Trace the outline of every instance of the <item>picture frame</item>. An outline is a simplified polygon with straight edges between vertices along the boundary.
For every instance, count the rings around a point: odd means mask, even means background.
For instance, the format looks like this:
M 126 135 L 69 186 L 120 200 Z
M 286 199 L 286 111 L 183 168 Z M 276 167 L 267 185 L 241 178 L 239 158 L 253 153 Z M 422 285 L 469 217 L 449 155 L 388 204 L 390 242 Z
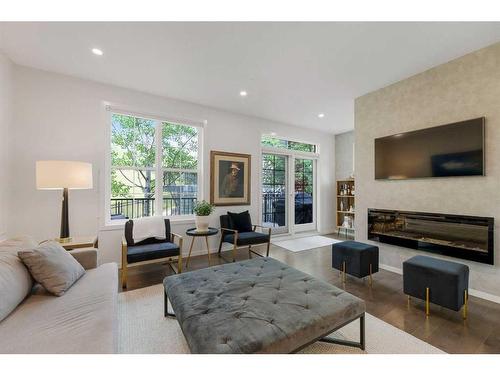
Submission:
M 251 205 L 251 155 L 247 154 L 235 153 L 220 151 L 211 151 L 210 155 L 211 159 L 210 168 L 210 201 L 212 205 L 219 206 Z

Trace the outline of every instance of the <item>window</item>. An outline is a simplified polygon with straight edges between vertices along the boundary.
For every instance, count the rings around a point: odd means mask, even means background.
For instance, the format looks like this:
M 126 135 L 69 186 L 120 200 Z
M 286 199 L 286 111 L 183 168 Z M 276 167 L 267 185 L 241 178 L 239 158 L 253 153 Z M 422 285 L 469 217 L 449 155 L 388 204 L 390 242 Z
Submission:
M 113 113 L 111 117 L 111 194 L 110 211 L 111 219 L 137 218 L 158 214 L 166 216 L 181 215 L 192 215 L 194 205 L 198 197 L 199 133 L 199 127 L 121 114 Z
M 264 135 L 261 139 L 261 145 L 263 146 L 270 147 L 279 148 L 297 151 L 316 153 L 316 145 L 312 144 L 304 143 L 300 142 L 296 142 Z

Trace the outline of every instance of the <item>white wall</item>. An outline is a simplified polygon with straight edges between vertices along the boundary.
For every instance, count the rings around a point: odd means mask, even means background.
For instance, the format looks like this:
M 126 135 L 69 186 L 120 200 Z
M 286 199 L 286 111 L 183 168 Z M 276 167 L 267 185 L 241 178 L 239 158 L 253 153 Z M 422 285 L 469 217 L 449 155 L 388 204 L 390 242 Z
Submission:
M 500 301 L 500 232 L 498 223 L 500 216 L 500 43 L 460 58 L 390 86 L 356 99 L 355 106 L 355 128 L 356 212 L 356 239 L 367 241 L 367 208 L 393 209 L 495 217 L 495 266 L 457 259 L 457 261 L 468 264 L 470 268 L 470 286 L 477 294 Z M 374 179 L 374 139 L 378 137 L 475 118 L 482 116 L 486 117 L 485 159 L 487 176 L 383 181 Z M 401 270 L 402 262 L 419 252 L 399 247 L 379 244 L 381 251 L 381 263 Z
M 94 165 L 94 190 L 70 191 L 70 227 L 72 235 L 88 235 L 99 231 L 101 257 L 102 261 L 119 260 L 119 244 L 123 229 L 107 228 L 99 225 L 104 213 L 104 163 L 107 147 L 105 138 L 107 123 L 103 100 L 142 112 L 195 120 L 206 120 L 207 124 L 204 132 L 204 179 L 203 190 L 205 199 L 209 199 L 209 151 L 214 150 L 247 153 L 252 154 L 252 206 L 219 208 L 213 217 L 211 225 L 218 226 L 218 214 L 230 210 L 249 209 L 254 222 L 259 222 L 260 137 L 262 133 L 276 132 L 278 135 L 320 144 L 319 191 L 320 200 L 319 231 L 330 232 L 334 230 L 334 184 L 334 135 L 230 113 L 186 102 L 175 100 L 24 67 L 14 66 L 14 126 L 12 130 L 12 154 L 13 166 L 11 181 L 16 181 L 10 197 L 9 235 L 28 234 L 38 239 L 57 237 L 60 223 L 60 193 L 55 191 L 36 191 L 35 186 L 35 161 L 41 159 L 59 159 L 88 161 Z M 192 222 L 174 225 L 173 231 L 183 234 L 186 228 L 194 226 Z M 211 248 L 216 249 L 216 238 L 211 238 Z
M 0 51 L 0 240 L 6 236 L 8 215 L 7 213 L 9 170 L 8 150 L 9 142 L 9 130 L 12 119 L 12 64 L 8 58 Z

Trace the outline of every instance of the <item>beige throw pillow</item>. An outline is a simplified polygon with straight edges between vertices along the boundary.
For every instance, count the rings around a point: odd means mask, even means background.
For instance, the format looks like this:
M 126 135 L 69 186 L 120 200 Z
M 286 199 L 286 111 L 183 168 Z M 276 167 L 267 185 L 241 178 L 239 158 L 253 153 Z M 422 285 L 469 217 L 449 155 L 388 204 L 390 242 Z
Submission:
M 33 278 L 43 286 L 49 292 L 57 296 L 61 296 L 86 272 L 83 268 L 60 244 L 54 241 L 51 241 L 43 243 L 34 249 L 19 251 L 18 256 L 28 268 Z

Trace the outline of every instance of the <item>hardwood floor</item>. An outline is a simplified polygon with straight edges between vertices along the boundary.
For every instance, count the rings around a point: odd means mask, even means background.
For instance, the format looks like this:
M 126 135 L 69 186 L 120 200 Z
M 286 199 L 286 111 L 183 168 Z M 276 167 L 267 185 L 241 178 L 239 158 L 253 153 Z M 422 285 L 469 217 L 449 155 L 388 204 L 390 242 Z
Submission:
M 463 321 L 461 314 L 435 305 L 431 305 L 431 317 L 425 318 L 424 302 L 413 298 L 408 307 L 407 298 L 402 291 L 402 275 L 383 270 L 373 275 L 373 286 L 370 288 L 367 281 L 348 276 L 345 285 L 341 282 L 339 271 L 331 269 L 331 247 L 327 246 L 294 253 L 272 244 L 270 253 L 272 257 L 343 289 L 350 293 L 359 297 L 366 301 L 367 312 L 404 331 L 449 353 L 500 353 L 500 304 L 491 302 L 471 296 L 469 300 L 468 320 Z M 128 290 L 131 290 L 161 283 L 164 277 L 172 273 L 169 267 L 160 263 L 129 269 Z M 191 258 L 188 271 L 208 267 L 206 255 Z M 248 250 L 240 249 L 237 255 L 239 260 L 248 259 Z M 212 255 L 212 265 L 225 263 L 221 258 Z

